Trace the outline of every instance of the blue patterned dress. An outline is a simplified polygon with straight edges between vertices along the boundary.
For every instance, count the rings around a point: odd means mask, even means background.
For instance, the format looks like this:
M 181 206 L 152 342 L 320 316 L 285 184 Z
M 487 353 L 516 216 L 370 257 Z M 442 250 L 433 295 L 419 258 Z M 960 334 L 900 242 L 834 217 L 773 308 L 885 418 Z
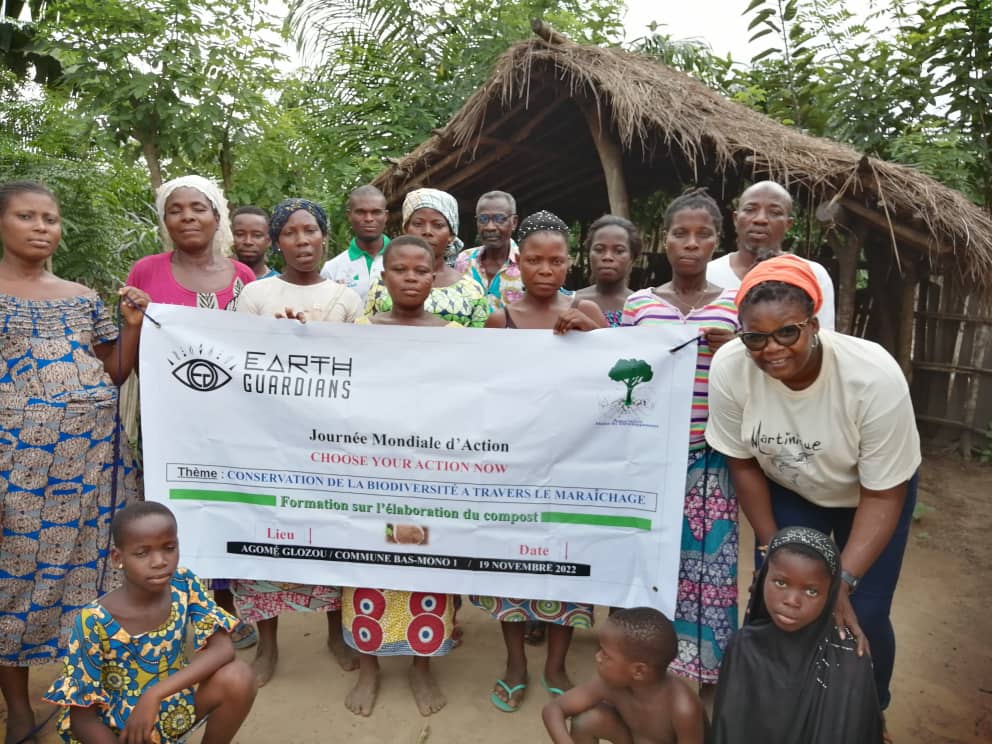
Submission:
M 105 305 L 95 294 L 52 300 L 28 300 L 0 294 L 0 573 L 0 666 L 27 666 L 47 663 L 57 658 L 68 639 L 75 613 L 113 585 L 118 576 L 105 565 L 109 541 L 109 524 L 114 512 L 136 496 L 137 488 L 126 436 L 119 443 L 121 459 L 116 490 L 112 486 L 117 390 L 93 351 L 95 345 L 115 340 L 118 334 Z
M 172 608 L 161 628 L 133 636 L 97 601 L 80 611 L 75 621 L 60 677 L 55 680 L 45 697 L 47 701 L 62 707 L 59 718 L 59 731 L 64 741 L 76 744 L 70 731 L 70 707 L 95 707 L 100 721 L 117 734 L 123 729 L 132 711 L 147 688 L 188 666 L 184 645 L 188 626 L 192 630 L 193 646 L 199 651 L 218 630 L 231 632 L 238 623 L 237 619 L 217 606 L 207 594 L 202 584 L 188 569 L 178 568 L 171 582 Z M 195 722 L 194 688 L 186 688 L 162 700 L 158 721 L 152 735 L 152 744 L 167 744 L 180 738 Z

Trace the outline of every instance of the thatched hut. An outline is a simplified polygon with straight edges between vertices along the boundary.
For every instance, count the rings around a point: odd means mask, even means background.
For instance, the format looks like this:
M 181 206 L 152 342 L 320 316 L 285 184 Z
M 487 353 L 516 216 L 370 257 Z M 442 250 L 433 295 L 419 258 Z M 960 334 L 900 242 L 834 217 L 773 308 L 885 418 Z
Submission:
M 577 45 L 536 21 L 537 38 L 514 45 L 498 60 L 491 76 L 447 123 L 408 155 L 396 161 L 375 179 L 395 211 L 408 190 L 425 185 L 450 191 L 468 211 L 483 192 L 498 188 L 515 194 L 520 212 L 543 207 L 584 225 L 607 211 L 629 216 L 631 199 L 662 191 L 675 195 L 691 184 L 705 185 L 725 206 L 729 217 L 733 199 L 751 182 L 767 178 L 780 181 L 824 228 L 816 245 L 797 245 L 796 251 L 821 259 L 832 271 L 838 289 L 838 329 L 870 336 L 889 348 L 912 380 L 921 422 L 930 424 L 929 434 L 956 432 L 969 452 L 992 418 L 992 359 L 987 359 L 992 322 L 985 312 L 992 303 L 992 217 L 962 195 L 910 167 L 863 156 L 850 146 L 801 133 L 716 93 L 692 77 L 646 58 L 620 49 Z M 868 285 L 858 291 L 859 268 L 867 269 Z

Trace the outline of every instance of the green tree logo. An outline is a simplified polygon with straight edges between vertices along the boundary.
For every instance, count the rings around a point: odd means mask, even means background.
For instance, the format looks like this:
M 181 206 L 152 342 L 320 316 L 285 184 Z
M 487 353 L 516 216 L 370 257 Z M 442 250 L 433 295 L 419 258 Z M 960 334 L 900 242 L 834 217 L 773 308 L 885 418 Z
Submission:
M 650 381 L 653 377 L 652 367 L 645 361 L 640 359 L 619 359 L 608 373 L 610 379 L 624 384 L 628 390 L 623 404 L 629 407 L 632 403 L 632 392 L 637 385 Z

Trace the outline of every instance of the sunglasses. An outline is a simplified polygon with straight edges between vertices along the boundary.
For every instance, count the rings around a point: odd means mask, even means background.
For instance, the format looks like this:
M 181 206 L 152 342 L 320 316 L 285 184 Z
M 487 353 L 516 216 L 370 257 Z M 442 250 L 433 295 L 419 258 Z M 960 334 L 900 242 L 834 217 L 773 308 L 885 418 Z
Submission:
M 511 215 L 499 214 L 481 214 L 476 216 L 477 224 L 486 225 L 491 222 L 500 226 L 510 219 Z
M 781 346 L 790 347 L 798 341 L 804 328 L 809 324 L 812 318 L 808 318 L 799 323 L 785 325 L 771 332 L 738 332 L 738 336 L 746 347 L 752 351 L 759 351 L 764 349 L 767 345 L 769 338 L 773 338 Z

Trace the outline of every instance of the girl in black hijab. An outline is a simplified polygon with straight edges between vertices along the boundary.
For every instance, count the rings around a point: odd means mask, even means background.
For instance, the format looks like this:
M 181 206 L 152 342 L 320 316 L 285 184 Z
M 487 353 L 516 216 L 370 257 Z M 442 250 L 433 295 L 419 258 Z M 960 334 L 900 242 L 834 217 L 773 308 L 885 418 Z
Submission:
M 732 640 L 722 663 L 714 710 L 711 744 L 878 744 L 883 741 L 883 725 L 869 655 L 857 655 L 857 642 L 848 629 L 843 640 L 832 617 L 840 581 L 839 551 L 833 541 L 821 532 L 803 527 L 789 527 L 778 532 L 770 543 L 768 555 L 760 571 L 744 626 Z

